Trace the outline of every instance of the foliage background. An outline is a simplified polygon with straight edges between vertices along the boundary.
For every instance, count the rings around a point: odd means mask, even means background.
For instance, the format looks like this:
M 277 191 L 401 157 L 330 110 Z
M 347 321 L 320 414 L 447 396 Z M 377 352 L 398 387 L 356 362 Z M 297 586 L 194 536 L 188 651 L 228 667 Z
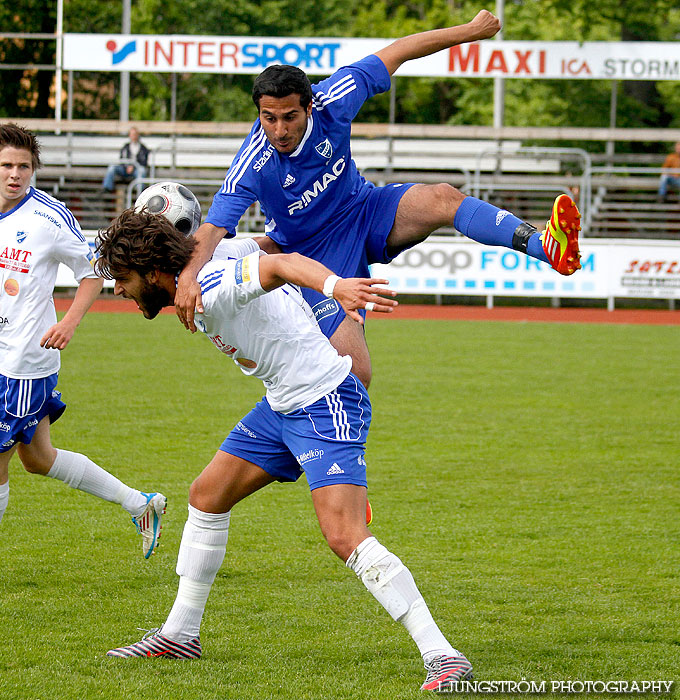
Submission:
M 131 32 L 230 35 L 330 36 L 397 37 L 424 30 L 466 22 L 486 5 L 468 0 L 265 0 L 197 0 L 179 1 L 137 0 L 132 3 Z M 594 3 L 583 0 L 508 0 L 505 5 L 504 38 L 508 40 L 647 41 L 676 41 L 680 36 L 680 6 L 671 0 L 604 0 Z M 511 126 L 608 126 L 611 84 L 607 81 L 575 80 L 545 81 L 516 79 L 506 81 L 506 125 Z M 477 79 L 433 79 L 401 78 L 398 82 L 396 120 L 401 123 L 428 123 L 491 125 L 493 115 L 492 80 Z M 180 75 L 176 118 L 180 120 L 248 121 L 254 117 L 250 98 L 251 76 Z M 680 127 L 680 82 L 631 81 L 620 83 L 617 125 L 624 127 Z M 1 71 L 0 117 L 51 117 L 50 94 L 52 73 L 48 71 Z M 116 119 L 118 115 L 118 77 L 109 73 L 76 73 L 75 118 Z M 120 32 L 122 3 L 99 0 L 65 0 L 64 29 L 68 32 Z M 131 76 L 131 120 L 167 120 L 170 116 L 170 75 L 135 74 Z M 54 32 L 56 7 L 54 0 L 26 0 L 0 4 L 0 25 L 11 31 Z M 54 41 L 1 40 L 0 63 L 54 63 Z M 359 116 L 359 121 L 387 121 L 389 100 L 385 94 L 370 101 Z

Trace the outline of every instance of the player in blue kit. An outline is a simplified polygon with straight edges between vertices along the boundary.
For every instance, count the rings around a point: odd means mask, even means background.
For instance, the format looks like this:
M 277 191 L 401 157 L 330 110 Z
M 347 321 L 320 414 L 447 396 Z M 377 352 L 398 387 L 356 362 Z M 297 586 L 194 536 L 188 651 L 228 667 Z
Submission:
M 197 274 L 203 297 L 203 311 L 196 315 L 196 325 L 243 373 L 263 380 L 267 395 L 235 426 L 213 458 L 190 488 L 189 514 L 181 542 L 177 570 L 180 580 L 176 600 L 165 623 L 134 644 L 110 650 L 107 655 L 125 658 L 161 656 L 178 659 L 198 659 L 202 654 L 199 629 L 210 590 L 225 555 L 231 510 L 241 500 L 274 481 L 295 481 L 305 472 L 320 527 L 332 551 L 346 563 L 393 618 L 404 625 L 420 649 L 428 674 L 423 689 L 440 690 L 472 675 L 471 663 L 447 641 L 434 621 L 410 573 L 403 563 L 372 536 L 365 523 L 366 485 L 365 441 L 371 420 L 371 404 L 365 388 L 351 372 L 351 357 L 341 357 L 321 332 L 297 285 L 328 292 L 358 324 L 362 319 L 358 312 L 370 304 L 375 311 L 388 312 L 396 305 L 391 291 L 374 287 L 385 279 L 341 279 L 321 264 L 298 254 L 265 255 L 252 238 L 223 245 L 222 256 L 206 264 Z M 154 318 L 162 307 L 173 304 L 177 276 L 194 251 L 195 239 L 180 234 L 164 217 L 126 209 L 98 238 L 96 269 L 103 277 L 115 280 L 115 293 L 135 300 L 146 318 Z
M 580 267 L 578 250 L 579 212 L 567 195 L 557 198 L 544 234 L 512 214 L 473 197 L 466 196 L 448 184 L 393 184 L 378 188 L 358 174 L 350 152 L 351 122 L 367 99 L 390 88 L 390 77 L 403 63 L 459 44 L 492 37 L 501 28 L 497 18 L 484 9 L 468 24 L 407 36 L 312 86 L 304 72 L 291 66 L 269 66 L 255 81 L 252 95 L 260 115 L 231 165 L 222 188 L 216 194 L 205 221 L 195 235 L 200 245 L 180 278 L 175 308 L 182 323 L 194 332 L 193 311 L 201 308 L 200 290 L 195 280 L 196 271 L 209 259 L 217 243 L 225 236 L 233 236 L 240 217 L 251 204 L 258 200 L 267 219 L 265 234 L 270 238 L 269 253 L 275 244 L 284 252 L 296 251 L 320 261 L 340 276 L 368 276 L 368 264 L 389 261 L 442 226 L 453 224 L 461 233 L 484 244 L 507 246 L 549 263 L 560 273 L 571 274 Z M 323 331 L 340 353 L 353 355 L 353 371 L 367 386 L 371 376 L 370 360 L 361 325 L 347 318 L 338 304 L 321 291 L 302 290 Z

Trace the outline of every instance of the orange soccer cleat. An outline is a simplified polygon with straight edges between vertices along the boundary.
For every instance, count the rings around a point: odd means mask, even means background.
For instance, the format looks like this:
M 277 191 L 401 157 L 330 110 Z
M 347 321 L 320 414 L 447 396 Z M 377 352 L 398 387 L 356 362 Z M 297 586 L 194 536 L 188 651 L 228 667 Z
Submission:
M 579 237 L 581 216 L 576 205 L 568 195 L 562 194 L 557 197 L 554 203 L 551 216 L 541 237 L 543 249 L 552 267 L 562 275 L 570 275 L 581 268 L 578 237 Z

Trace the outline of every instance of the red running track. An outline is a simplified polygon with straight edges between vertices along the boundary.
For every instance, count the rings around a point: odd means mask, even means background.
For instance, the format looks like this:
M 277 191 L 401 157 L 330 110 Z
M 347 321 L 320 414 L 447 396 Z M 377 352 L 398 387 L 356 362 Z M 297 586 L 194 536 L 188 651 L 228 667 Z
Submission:
M 427 305 L 405 305 L 400 306 L 391 314 L 370 313 L 371 319 L 462 320 L 581 323 L 612 323 L 666 325 L 680 325 L 680 311 L 633 309 L 618 309 L 611 311 L 600 308 L 546 308 L 524 307 L 497 307 L 490 309 L 481 306 Z M 129 300 L 114 298 L 97 300 L 91 308 L 90 312 L 117 313 L 139 312 L 135 303 Z M 72 301 L 68 298 L 59 298 L 54 300 L 58 311 L 66 311 Z M 174 313 L 174 308 L 168 307 L 161 313 Z

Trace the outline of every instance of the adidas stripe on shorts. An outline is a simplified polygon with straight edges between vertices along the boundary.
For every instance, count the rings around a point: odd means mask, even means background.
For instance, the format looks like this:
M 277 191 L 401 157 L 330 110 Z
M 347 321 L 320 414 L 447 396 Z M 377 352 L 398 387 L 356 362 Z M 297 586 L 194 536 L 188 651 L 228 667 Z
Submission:
M 55 389 L 58 376 L 56 373 L 45 378 L 33 379 L 13 379 L 0 374 L 0 452 L 6 452 L 19 442 L 26 444 L 30 444 L 38 424 L 45 416 L 50 416 L 50 422 L 56 421 L 63 413 L 66 406 L 61 400 L 61 393 Z
M 221 446 L 221 450 L 255 464 L 280 481 L 296 481 L 304 472 L 311 490 L 333 484 L 352 484 L 366 486 L 365 442 L 371 418 L 371 404 L 365 388 L 351 372 L 336 389 L 310 405 L 285 414 L 273 411 L 264 397 L 234 428 Z

